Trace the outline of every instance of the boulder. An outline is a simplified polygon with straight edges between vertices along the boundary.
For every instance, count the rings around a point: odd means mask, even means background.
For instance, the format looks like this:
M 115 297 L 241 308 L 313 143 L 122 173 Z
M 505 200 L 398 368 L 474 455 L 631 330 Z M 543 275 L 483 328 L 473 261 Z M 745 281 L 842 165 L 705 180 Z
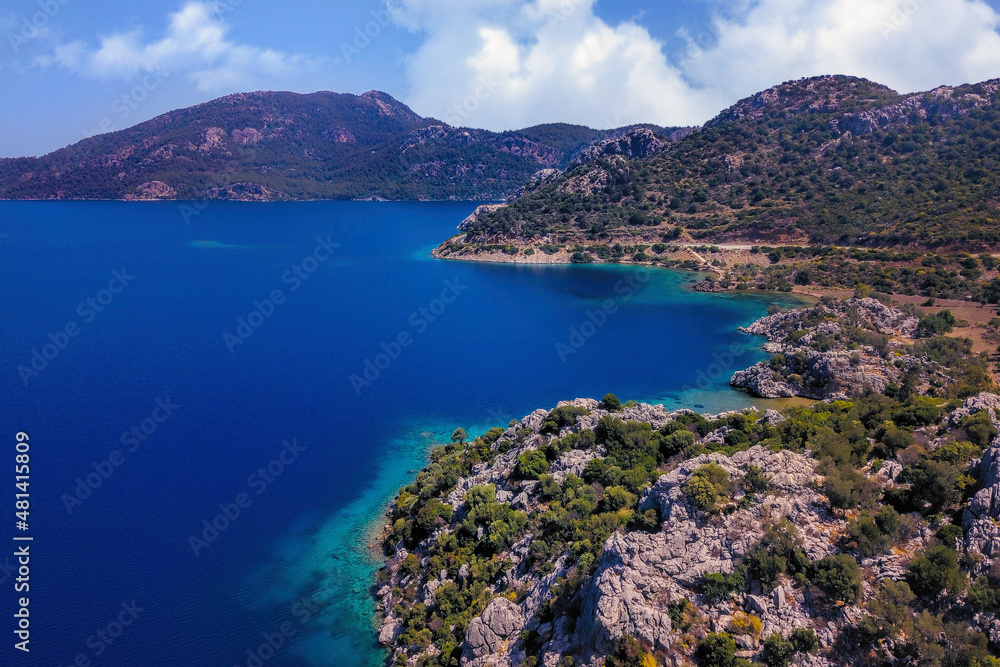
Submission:
M 472 620 L 467 628 L 461 661 L 462 667 L 478 667 L 511 665 L 508 653 L 510 639 L 515 639 L 522 628 L 525 620 L 520 608 L 516 604 L 504 597 L 499 597 L 491 601 L 480 616 Z

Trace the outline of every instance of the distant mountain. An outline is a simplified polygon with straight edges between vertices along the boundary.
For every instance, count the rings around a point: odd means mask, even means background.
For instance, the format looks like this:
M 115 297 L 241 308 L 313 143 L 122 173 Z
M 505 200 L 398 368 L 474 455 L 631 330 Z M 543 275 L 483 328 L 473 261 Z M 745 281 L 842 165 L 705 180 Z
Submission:
M 565 171 L 531 181 L 516 199 L 503 206 L 480 210 L 462 225 L 467 234 L 449 245 L 449 256 L 472 252 L 483 245 L 541 243 L 567 247 L 614 243 L 651 243 L 679 238 L 698 241 L 932 247 L 986 250 L 1000 242 L 1000 79 L 906 96 L 861 78 L 826 76 L 790 82 L 746 98 L 682 140 L 658 145 L 656 138 L 629 132 L 629 140 L 604 141 L 585 150 Z
M 568 124 L 541 125 L 520 131 L 500 133 L 453 127 L 432 118 L 423 118 L 387 94 L 373 91 L 362 94 L 263 92 L 235 94 L 189 108 L 173 111 L 125 130 L 89 138 L 39 158 L 0 159 L 0 198 L 29 199 L 107 198 L 112 199 L 231 199 L 248 200 L 381 198 L 410 200 L 429 199 L 491 200 L 508 198 L 538 170 L 565 167 L 581 151 L 610 133 Z

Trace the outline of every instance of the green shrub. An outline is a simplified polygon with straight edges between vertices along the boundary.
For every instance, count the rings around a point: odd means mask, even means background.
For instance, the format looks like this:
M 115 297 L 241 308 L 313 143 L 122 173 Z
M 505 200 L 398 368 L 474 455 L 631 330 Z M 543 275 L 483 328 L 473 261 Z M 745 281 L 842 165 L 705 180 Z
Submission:
M 861 599 L 862 589 L 862 572 L 856 560 L 848 554 L 839 554 L 825 557 L 813 563 L 811 569 L 812 580 L 830 597 L 850 605 L 857 603 Z
M 660 436 L 659 441 L 659 448 L 662 460 L 666 460 L 676 455 L 683 453 L 695 444 L 695 435 L 688 430 L 683 428 L 669 434 Z
M 764 664 L 768 667 L 787 667 L 793 662 L 795 651 L 791 643 L 783 638 L 780 634 L 774 633 L 765 638 L 761 658 Z
M 668 614 L 671 620 L 673 630 L 679 632 L 687 632 L 693 626 L 697 616 L 697 608 L 686 598 L 682 598 L 668 603 Z
M 602 398 L 602 407 L 609 412 L 616 412 L 620 411 L 622 406 L 621 402 L 616 395 L 609 393 Z
M 958 544 L 964 537 L 964 532 L 960 526 L 953 524 L 943 524 L 936 532 L 935 537 L 945 546 L 953 550 L 957 549 Z
M 814 630 L 806 628 L 796 628 L 789 637 L 789 641 L 796 652 L 805 653 L 812 653 L 819 647 L 819 640 Z
M 702 667 L 734 667 L 739 664 L 735 655 L 736 649 L 735 641 L 732 636 L 725 632 L 720 633 L 710 633 L 699 642 L 696 653 L 697 662 Z
M 766 492 L 771 486 L 770 478 L 766 475 L 757 467 L 750 465 L 741 482 L 743 488 L 745 493 L 753 495 Z
M 731 485 L 728 472 L 716 463 L 712 462 L 698 467 L 694 470 L 682 488 L 698 509 L 705 511 L 715 511 L 719 500 L 724 496 L 728 495 Z
M 985 576 L 979 576 L 969 589 L 969 601 L 975 610 L 980 611 L 986 611 L 994 613 L 1000 613 L 1000 587 L 991 582 L 989 578 Z
M 557 407 L 548 413 L 540 429 L 542 433 L 547 433 L 556 434 L 563 428 L 574 424 L 578 417 L 586 415 L 590 413 L 586 408 L 570 405 Z
M 925 337 L 931 337 L 943 334 L 950 333 L 953 329 L 957 321 L 954 315 L 948 310 L 943 310 L 935 314 L 926 316 L 919 320 L 918 331 L 918 335 Z
M 966 433 L 970 441 L 982 448 L 986 448 L 997 435 L 997 430 L 993 425 L 988 413 L 984 411 L 979 411 L 973 415 L 969 415 L 962 420 L 959 425 Z
M 852 509 L 856 507 L 866 498 L 870 495 L 873 486 L 872 482 L 856 469 L 840 465 L 827 475 L 824 482 L 824 491 L 834 509 Z
M 745 572 L 740 568 L 727 575 L 720 572 L 702 574 L 699 585 L 699 590 L 707 599 L 710 604 L 729 598 L 743 590 L 745 583 Z
M 848 523 L 847 530 L 848 544 L 862 556 L 867 557 L 887 552 L 895 541 L 900 527 L 900 520 L 899 515 L 891 506 L 882 506 L 874 516 L 870 514 L 862 514 Z
M 599 505 L 600 511 L 605 512 L 615 512 L 622 509 L 634 508 L 638 500 L 637 496 L 620 486 L 614 486 L 605 489 Z
M 943 545 L 936 545 L 928 548 L 915 557 L 908 566 L 906 578 L 912 590 L 918 595 L 928 599 L 935 599 L 946 590 L 954 596 L 964 591 L 968 583 L 966 575 L 959 569 L 957 553 L 952 549 Z
M 537 450 L 530 450 L 523 453 L 518 456 L 514 471 L 514 476 L 519 479 L 530 480 L 537 480 L 549 470 L 549 464 L 547 458 L 543 453 Z

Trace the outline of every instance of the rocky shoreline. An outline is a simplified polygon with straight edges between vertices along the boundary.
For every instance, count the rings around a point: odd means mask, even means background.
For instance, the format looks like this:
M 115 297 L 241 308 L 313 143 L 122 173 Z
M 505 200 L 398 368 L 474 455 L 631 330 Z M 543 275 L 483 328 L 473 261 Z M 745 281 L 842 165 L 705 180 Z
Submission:
M 907 371 L 925 372 L 927 364 L 901 349 L 912 343 L 918 331 L 918 318 L 870 298 L 843 301 L 829 300 L 815 307 L 770 315 L 739 330 L 768 338 L 763 348 L 774 355 L 769 362 L 761 362 L 734 375 L 729 384 L 766 399 L 796 396 L 817 399 L 845 399 L 860 388 L 868 387 L 881 393 L 891 384 L 899 384 Z
M 866 650 L 857 640 L 886 582 L 911 582 L 914 558 L 941 545 L 941 530 L 915 512 L 891 548 L 869 553 L 848 539 L 863 513 L 841 510 L 837 472 L 810 447 L 776 447 L 799 429 L 787 412 L 749 410 L 702 416 L 687 410 L 668 412 L 662 405 L 619 406 L 606 400 L 578 399 L 536 412 L 469 443 L 436 448 L 431 463 L 391 506 L 383 538 L 387 562 L 374 592 L 380 616 L 379 641 L 389 650 L 389 664 L 475 667 L 640 665 L 614 657 L 628 654 L 645 665 L 685 665 L 702 655 L 700 646 L 718 640 L 732 643 L 733 660 L 772 659 L 777 645 L 788 648 L 787 664 L 822 666 L 857 662 Z M 768 338 L 767 349 L 785 360 L 765 362 L 735 374 L 731 383 L 764 397 L 803 396 L 826 400 L 812 411 L 851 410 L 850 398 L 860 390 L 882 396 L 903 385 L 924 396 L 944 386 L 945 369 L 907 347 L 918 334 L 918 319 L 872 298 L 825 302 L 812 308 L 773 314 L 742 330 Z M 970 419 L 993 431 L 982 453 L 962 466 L 976 490 L 954 513 L 965 580 L 985 581 L 1000 564 L 1000 396 L 982 392 L 960 403 L 941 399 L 915 437 L 933 452 L 970 432 Z M 853 484 L 904 494 L 916 454 L 889 450 L 890 457 L 860 466 Z M 993 646 L 1000 646 L 1000 620 L 993 611 L 948 612 Z M 845 557 L 853 564 L 857 595 L 823 582 L 824 567 L 842 567 Z M 698 493 L 709 477 L 725 492 L 707 501 Z M 768 557 L 781 564 L 776 576 L 759 569 Z M 893 651 L 892 643 L 870 650 Z

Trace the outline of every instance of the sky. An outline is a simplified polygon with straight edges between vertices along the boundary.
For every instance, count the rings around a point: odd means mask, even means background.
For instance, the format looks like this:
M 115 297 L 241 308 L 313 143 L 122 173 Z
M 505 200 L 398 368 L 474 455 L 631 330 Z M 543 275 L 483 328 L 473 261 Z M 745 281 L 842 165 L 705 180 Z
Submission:
M 571 122 L 604 129 L 642 122 L 669 126 L 702 124 L 741 98 L 788 80 L 827 73 L 862 76 L 906 93 L 1000 77 L 1000 0 L 445 0 L 174 0 L 156 3 L 119 0 L 5 0 L 0 8 L 0 156 L 40 155 L 98 133 L 122 129 L 172 109 L 193 105 L 233 92 L 255 90 L 363 92 L 380 89 L 407 103 L 415 112 L 457 125 L 502 131 L 548 122 Z

